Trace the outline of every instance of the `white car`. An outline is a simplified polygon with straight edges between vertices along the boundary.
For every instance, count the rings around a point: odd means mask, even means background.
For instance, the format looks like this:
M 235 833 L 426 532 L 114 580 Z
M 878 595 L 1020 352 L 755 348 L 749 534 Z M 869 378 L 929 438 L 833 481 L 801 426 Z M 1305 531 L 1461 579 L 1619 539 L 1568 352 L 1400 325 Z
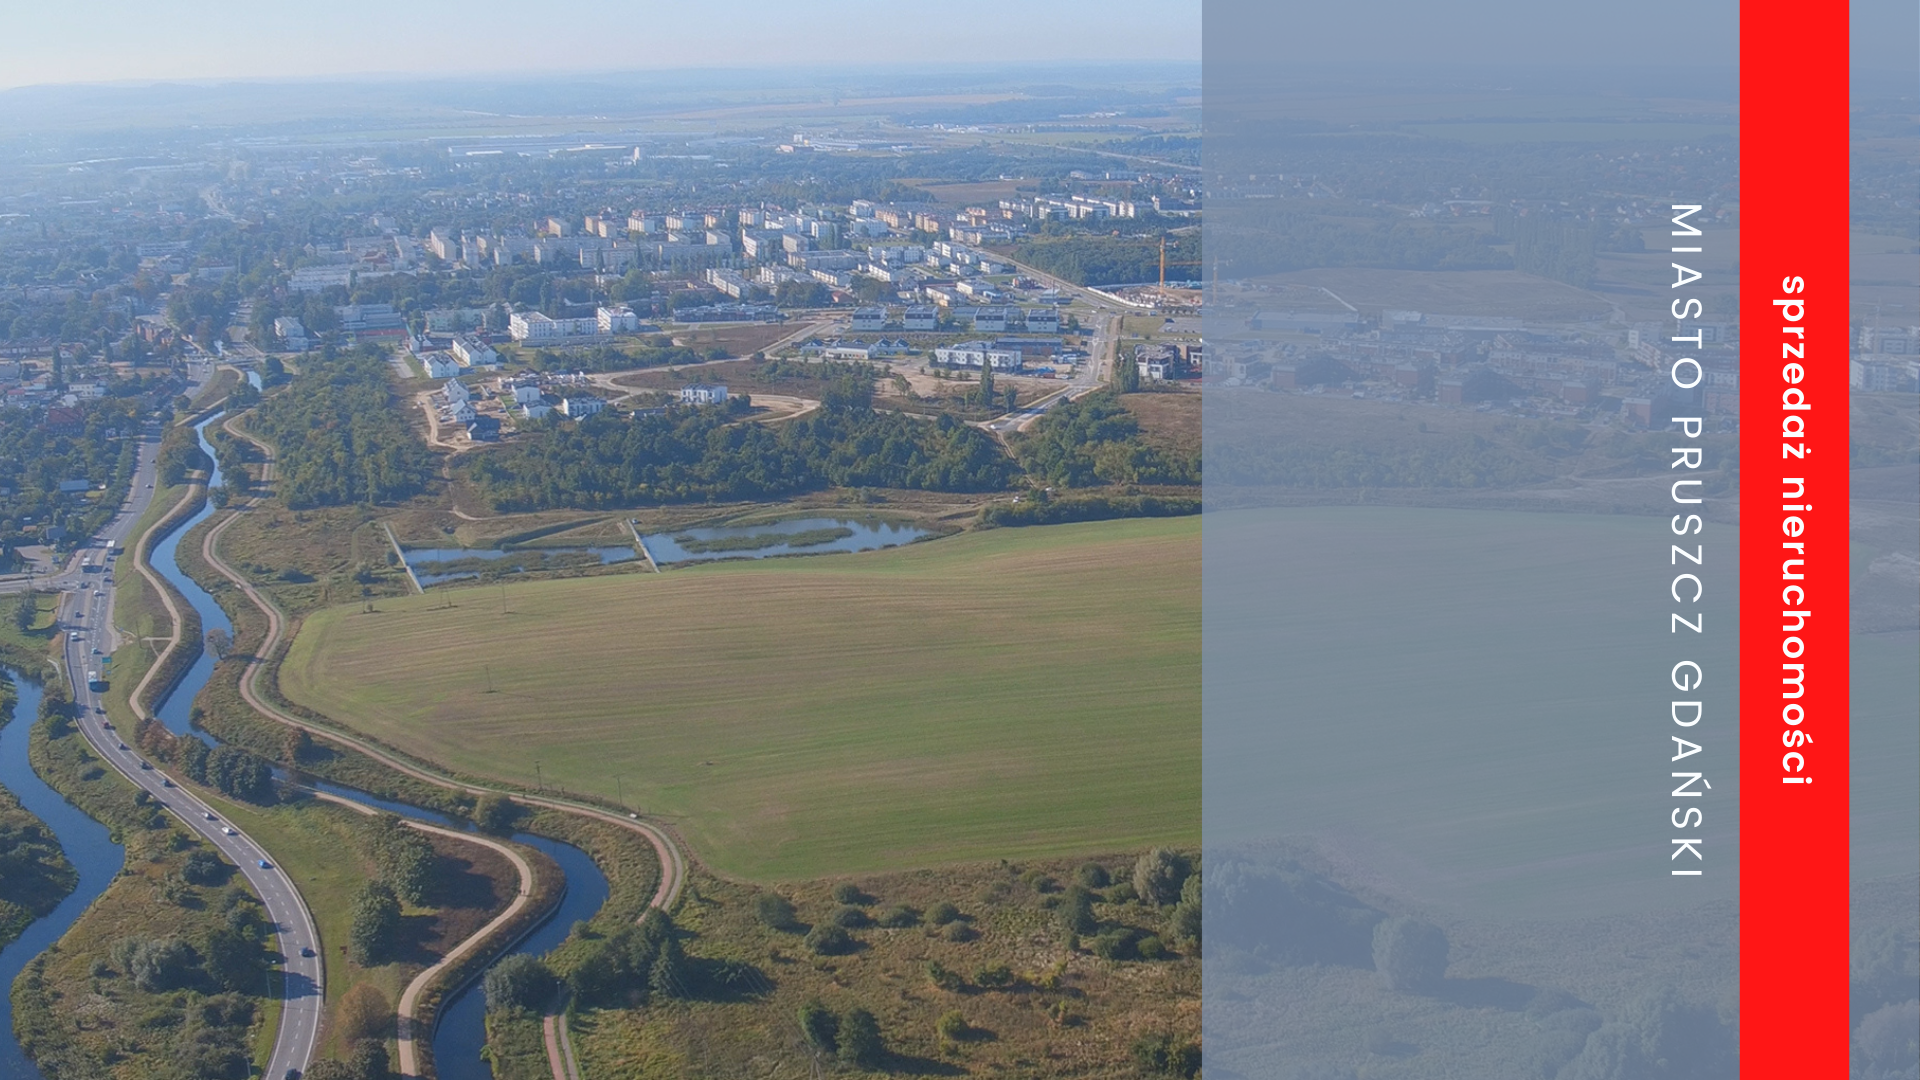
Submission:
M 223 828 L 223 832 L 225 835 L 232 836 L 237 835 L 236 830 L 229 826 Z

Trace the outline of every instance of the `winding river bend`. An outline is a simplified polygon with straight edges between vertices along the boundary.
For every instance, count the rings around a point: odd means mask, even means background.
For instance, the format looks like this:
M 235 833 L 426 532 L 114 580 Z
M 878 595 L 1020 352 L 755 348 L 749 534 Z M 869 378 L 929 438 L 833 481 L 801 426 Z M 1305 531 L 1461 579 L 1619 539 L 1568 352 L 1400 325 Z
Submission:
M 108 829 L 65 801 L 33 772 L 28 760 L 29 735 L 43 696 L 40 687 L 10 670 L 0 668 L 0 675 L 12 681 L 17 692 L 11 720 L 0 727 L 0 783 L 15 795 L 23 807 L 41 820 L 56 839 L 79 875 L 76 887 L 51 913 L 29 925 L 21 936 L 0 951 L 0 1002 L 7 1020 L 0 1035 L 0 1080 L 42 1080 L 42 1074 L 24 1054 L 14 1034 L 10 994 L 13 983 L 30 961 L 59 939 L 122 869 L 126 851 L 111 840 Z
M 7 672 L 19 689 L 13 722 L 0 729 L 0 781 L 47 825 L 78 872 L 78 887 L 52 913 L 30 925 L 20 938 L 0 952 L 0 1001 L 9 998 L 12 982 L 31 960 L 56 941 L 105 888 L 124 865 L 124 849 L 111 842 L 106 828 L 71 806 L 33 773 L 27 759 L 28 737 L 42 697 L 39 687 Z M 606 877 L 584 851 L 544 837 L 521 833 L 511 839 L 544 852 L 563 869 L 567 891 L 553 913 L 510 951 L 541 954 L 561 943 L 575 921 L 592 918 L 610 894 Z M 484 997 L 477 977 L 448 997 L 440 1010 L 432 1040 L 435 1068 L 441 1080 L 491 1080 L 492 1070 L 482 1057 L 485 1039 Z M 189 531 L 218 511 L 210 502 L 153 548 L 150 563 L 198 612 L 204 631 L 219 628 L 231 633 L 231 621 L 211 596 L 178 567 L 177 546 Z M 213 673 L 214 660 L 203 654 L 154 711 L 172 733 L 217 741 L 190 726 L 192 703 Z M 435 812 L 324 783 L 320 789 L 389 812 L 454 828 L 468 827 Z M 40 1072 L 22 1053 L 9 1022 L 0 1038 L 0 1080 L 43 1080 Z M 218 414 L 195 426 L 202 448 L 214 464 L 208 488 L 221 487 L 223 478 L 214 449 L 204 431 Z

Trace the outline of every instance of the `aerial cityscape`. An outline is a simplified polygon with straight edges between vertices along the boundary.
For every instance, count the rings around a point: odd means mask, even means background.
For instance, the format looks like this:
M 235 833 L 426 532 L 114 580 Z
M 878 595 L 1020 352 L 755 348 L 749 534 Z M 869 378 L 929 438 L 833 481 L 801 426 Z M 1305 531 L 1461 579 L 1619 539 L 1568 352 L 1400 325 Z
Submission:
M 0 89 L 0 1080 L 905 1076 L 1200 1077 L 1205 916 L 1208 1062 L 1218 1075 L 1299 1079 L 1736 1077 L 1737 909 L 1722 893 L 1658 921 L 1646 893 L 1618 884 L 1632 748 L 1597 743 L 1582 760 L 1613 787 L 1558 817 L 1443 808 L 1409 816 L 1386 797 L 1438 784 L 1436 772 L 1491 791 L 1508 782 L 1434 733 L 1524 740 L 1542 713 L 1600 727 L 1601 707 L 1567 686 L 1639 669 L 1630 612 L 1578 605 L 1637 588 L 1642 523 L 1667 528 L 1672 423 L 1695 417 L 1708 530 L 1739 521 L 1738 114 L 1724 94 L 1568 91 L 1515 105 L 1511 88 L 1477 75 L 1434 93 L 1379 75 L 1323 73 L 1286 110 L 1216 111 L 1197 60 L 1063 55 L 1058 61 L 177 81 Z M 1899 506 L 1920 442 L 1912 146 L 1865 144 L 1855 168 L 1854 497 Z M 1890 847 L 1856 911 L 1873 963 L 1855 962 L 1862 1047 L 1912 996 L 1911 884 Z M 1202 769 L 1202 511 L 1273 530 L 1238 548 L 1210 532 L 1207 676 L 1287 671 L 1287 689 L 1246 705 L 1272 742 Z M 1580 645 L 1513 678 L 1511 713 L 1486 704 L 1468 633 L 1506 618 L 1505 588 L 1552 596 L 1579 619 Z M 1904 509 L 1857 533 L 1860 664 L 1908 665 Z M 1302 725 L 1365 732 L 1352 760 L 1296 752 Z M 1213 778 L 1260 764 L 1286 778 L 1220 800 Z M 1863 1050 L 1857 1077 L 1903 1076 L 1899 1048 Z M 1688 1044 L 1690 1073 L 1617 1049 Z M 1898 132 L 1899 104 L 1862 102 L 1862 122 Z M 1516 622 L 1516 650 L 1576 620 Z M 1495 837 L 1510 861 L 1483 860 L 1458 838 Z M 1675 393 L 1667 374 L 1683 354 L 1703 373 Z M 1556 862 L 1539 837 L 1605 853 Z

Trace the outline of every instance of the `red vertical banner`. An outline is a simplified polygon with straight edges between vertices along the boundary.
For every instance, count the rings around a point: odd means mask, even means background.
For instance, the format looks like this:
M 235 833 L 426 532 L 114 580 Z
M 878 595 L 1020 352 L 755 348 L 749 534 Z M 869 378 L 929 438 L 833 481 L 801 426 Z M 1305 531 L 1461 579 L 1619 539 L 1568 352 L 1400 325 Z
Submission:
M 1741 1063 L 1743 1076 L 1765 1078 L 1842 1077 L 1849 1072 L 1849 529 L 1849 10 L 1847 4 L 1748 3 L 1741 5 L 1740 570 Z

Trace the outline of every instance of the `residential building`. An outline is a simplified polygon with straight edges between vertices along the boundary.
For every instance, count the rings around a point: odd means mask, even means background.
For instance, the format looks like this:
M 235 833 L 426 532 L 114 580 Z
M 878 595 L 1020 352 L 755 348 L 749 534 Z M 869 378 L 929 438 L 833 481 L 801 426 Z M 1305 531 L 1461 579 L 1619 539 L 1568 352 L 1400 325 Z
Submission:
M 561 402 L 560 411 L 569 418 L 577 420 L 596 415 L 603 411 L 606 403 L 602 398 L 586 396 L 588 397 L 566 397 Z
M 427 377 L 434 379 L 449 379 L 459 374 L 462 367 L 457 358 L 449 352 L 423 352 L 416 357 L 421 363 Z
M 886 320 L 886 309 L 878 307 L 864 307 L 855 310 L 852 316 L 852 329 L 856 331 L 878 331 L 884 328 Z
M 452 353 L 468 366 L 476 368 L 497 367 L 501 362 L 498 353 L 488 344 L 474 336 L 460 336 L 454 338 L 451 347 Z
M 724 404 L 728 397 L 727 386 L 718 384 L 694 384 L 682 388 L 679 393 L 679 399 L 684 403 L 699 405 L 713 405 Z
M 973 341 L 935 349 L 935 363 L 946 367 L 981 369 L 990 366 L 995 371 L 1011 372 L 1020 370 L 1023 365 L 1022 353 L 1017 350 L 1005 350 L 996 348 L 984 341 Z
M 284 341 L 290 350 L 305 351 L 309 346 L 309 339 L 306 329 L 298 317 L 282 316 L 275 319 L 273 325 L 274 335 Z
M 622 305 L 614 307 L 598 307 L 596 313 L 596 327 L 599 333 L 609 335 L 617 333 L 630 333 L 637 332 L 639 328 L 639 318 L 629 307 Z
M 906 309 L 904 319 L 904 328 L 909 331 L 934 331 L 937 326 L 937 309 L 930 306 L 911 306 Z

